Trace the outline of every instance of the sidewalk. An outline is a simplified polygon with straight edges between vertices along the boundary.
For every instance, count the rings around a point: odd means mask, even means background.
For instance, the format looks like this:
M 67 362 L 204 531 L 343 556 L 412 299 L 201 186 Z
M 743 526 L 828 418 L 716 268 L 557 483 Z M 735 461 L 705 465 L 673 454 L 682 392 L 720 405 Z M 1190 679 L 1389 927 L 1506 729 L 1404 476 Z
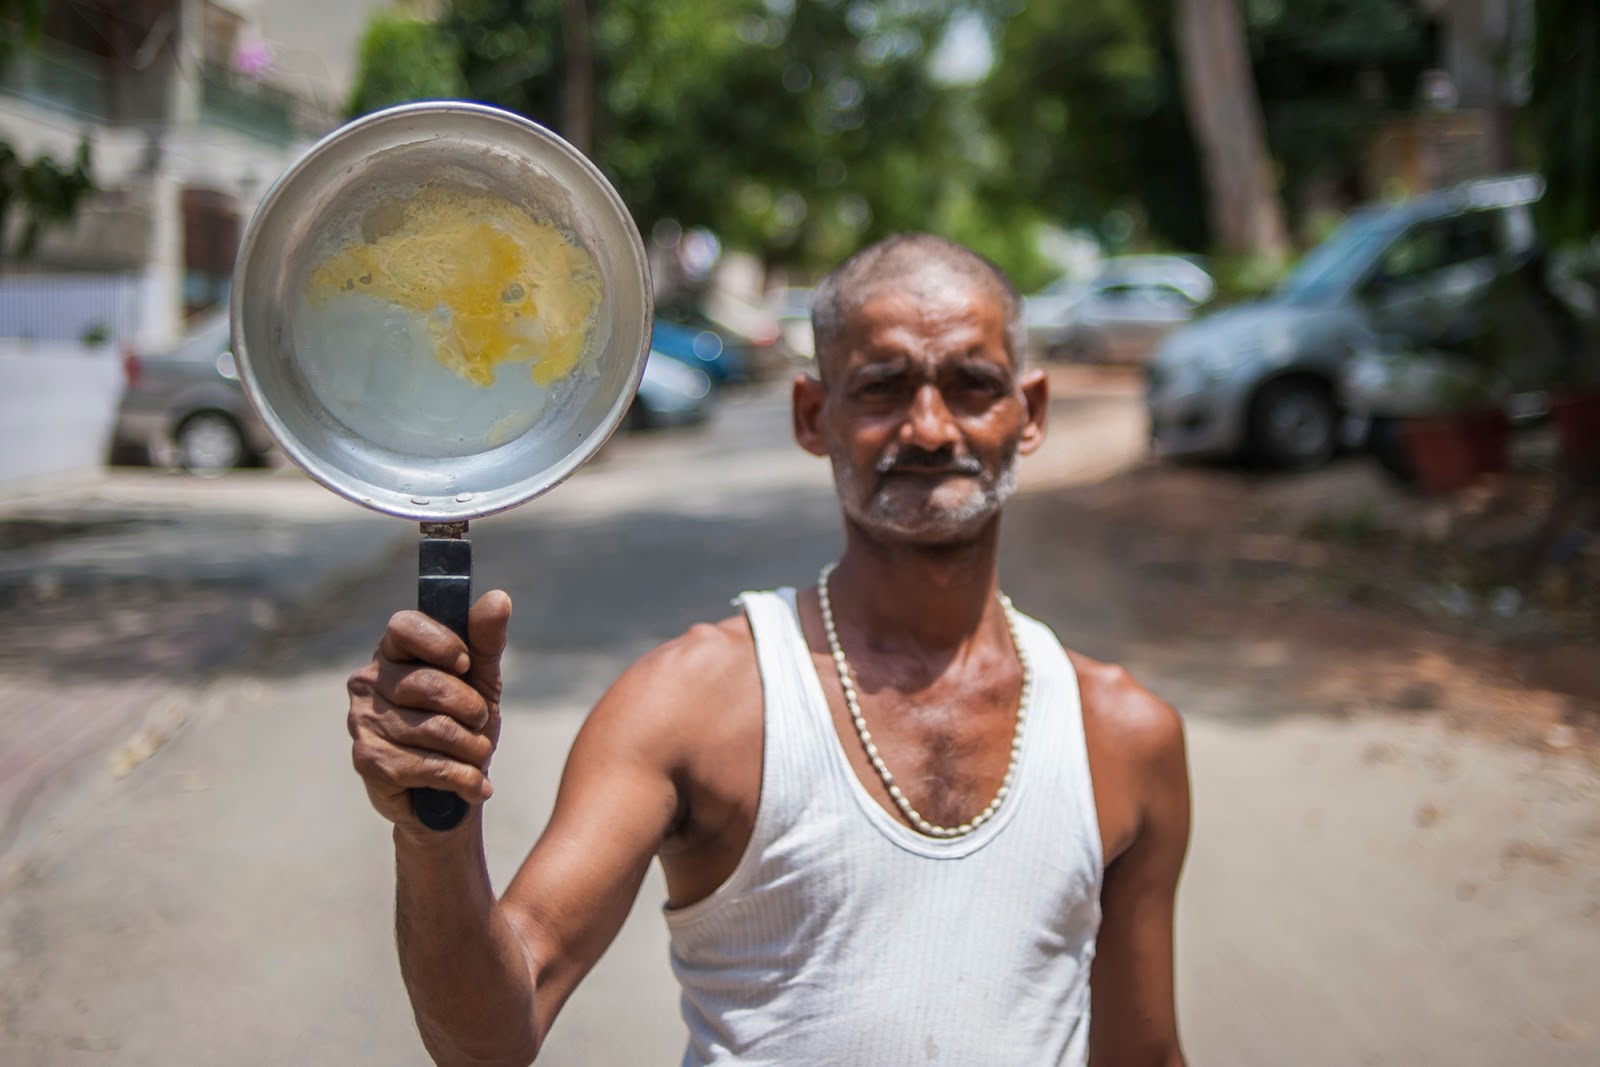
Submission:
M 416 536 L 413 525 L 365 512 L 291 470 L 241 471 L 212 482 L 156 471 L 115 469 L 92 481 L 56 491 L 0 494 L 0 696 L 0 853 L 40 825 L 45 816 L 94 774 L 124 775 L 180 728 L 206 679 L 248 654 L 285 619 L 315 600 L 329 583 L 369 572 L 405 550 Z

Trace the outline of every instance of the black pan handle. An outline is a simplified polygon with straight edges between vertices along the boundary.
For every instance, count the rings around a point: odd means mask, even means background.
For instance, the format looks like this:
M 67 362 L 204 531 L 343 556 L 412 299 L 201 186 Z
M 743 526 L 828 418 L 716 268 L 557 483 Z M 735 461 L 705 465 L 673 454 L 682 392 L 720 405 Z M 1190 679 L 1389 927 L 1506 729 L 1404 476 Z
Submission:
M 447 626 L 464 641 L 468 643 L 468 616 L 471 599 L 471 542 L 464 536 L 466 523 L 448 525 L 425 524 L 419 550 L 418 608 L 423 613 Z M 410 789 L 412 810 L 420 822 L 430 830 L 445 831 L 458 826 L 470 811 L 470 804 L 456 793 L 428 788 Z M 443 532 L 448 536 L 430 536 Z

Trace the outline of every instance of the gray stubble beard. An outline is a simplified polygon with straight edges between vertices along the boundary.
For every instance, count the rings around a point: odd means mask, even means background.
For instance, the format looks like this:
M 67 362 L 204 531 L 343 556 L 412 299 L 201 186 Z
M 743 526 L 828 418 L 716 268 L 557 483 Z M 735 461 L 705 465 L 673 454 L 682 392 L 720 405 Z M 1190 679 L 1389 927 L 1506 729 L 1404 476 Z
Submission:
M 885 540 L 933 546 L 961 544 L 972 540 L 999 512 L 1016 491 L 1018 450 L 1015 442 L 1010 443 L 993 478 L 979 473 L 976 485 L 963 502 L 951 507 L 940 506 L 926 496 L 914 501 L 901 498 L 890 486 L 881 486 L 867 497 L 846 457 L 830 449 L 830 460 L 844 513 L 860 528 Z M 893 451 L 884 453 L 886 459 L 893 457 Z

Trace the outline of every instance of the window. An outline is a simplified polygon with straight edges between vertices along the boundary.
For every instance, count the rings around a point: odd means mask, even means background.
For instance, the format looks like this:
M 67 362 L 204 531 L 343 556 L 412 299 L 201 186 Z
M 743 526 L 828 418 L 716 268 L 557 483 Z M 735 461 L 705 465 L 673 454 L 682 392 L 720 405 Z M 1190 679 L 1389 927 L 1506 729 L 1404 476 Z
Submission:
M 1411 228 L 1386 249 L 1381 259 L 1376 281 L 1383 283 L 1405 283 L 1417 280 L 1446 268 L 1494 257 L 1500 249 L 1500 217 L 1496 211 L 1475 211 L 1464 215 L 1421 223 Z

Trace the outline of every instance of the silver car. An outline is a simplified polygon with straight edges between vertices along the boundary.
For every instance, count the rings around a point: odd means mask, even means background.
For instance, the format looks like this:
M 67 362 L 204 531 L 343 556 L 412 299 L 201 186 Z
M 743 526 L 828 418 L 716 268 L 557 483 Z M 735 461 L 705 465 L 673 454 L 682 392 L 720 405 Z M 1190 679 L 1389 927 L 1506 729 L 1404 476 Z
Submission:
M 112 455 L 113 462 L 172 464 L 201 476 L 215 476 L 233 468 L 261 463 L 273 447 L 272 437 L 250 405 L 239 381 L 231 349 L 228 317 L 224 312 L 206 319 L 171 351 L 149 354 L 128 353 L 124 360 L 126 382 L 113 434 Z
M 1539 178 L 1522 176 L 1470 183 L 1396 204 L 1363 208 L 1305 258 L 1272 296 L 1201 318 L 1169 335 L 1147 370 L 1147 400 L 1153 444 L 1162 455 L 1238 457 L 1277 467 L 1306 468 L 1325 462 L 1338 449 L 1342 419 L 1337 385 L 1342 367 L 1355 353 L 1404 344 L 1429 348 L 1451 343 L 1476 330 L 1474 306 L 1504 272 L 1519 269 L 1536 250 L 1531 205 L 1544 191 Z

